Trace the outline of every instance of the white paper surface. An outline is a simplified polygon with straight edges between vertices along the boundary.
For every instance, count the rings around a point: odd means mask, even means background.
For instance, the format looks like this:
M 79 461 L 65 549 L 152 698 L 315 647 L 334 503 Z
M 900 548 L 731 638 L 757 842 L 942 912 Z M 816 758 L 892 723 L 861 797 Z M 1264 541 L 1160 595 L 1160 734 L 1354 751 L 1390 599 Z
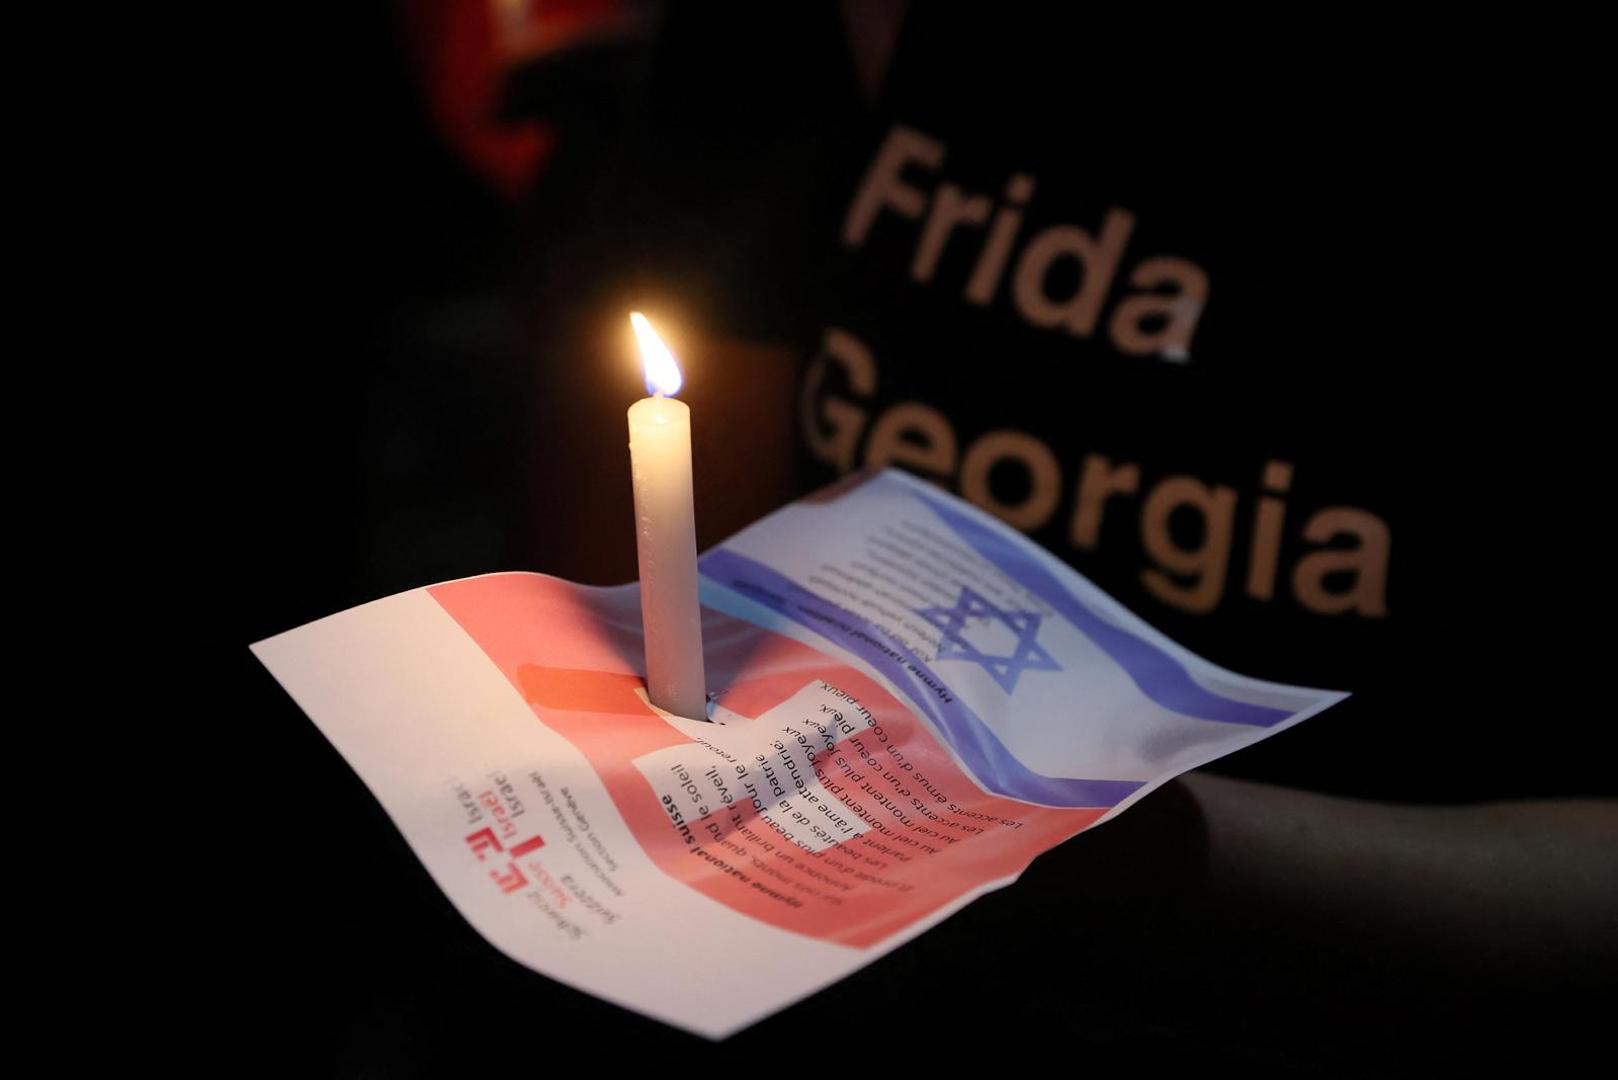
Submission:
M 724 1036 L 859 968 L 989 890 L 1009 884 L 1037 853 L 1125 808 L 1164 780 L 1315 714 L 1346 695 L 1248 680 L 1189 655 L 1027 539 L 942 491 L 891 470 L 829 499 L 791 505 L 704 555 L 702 589 L 712 724 L 672 718 L 645 704 L 637 587 L 592 589 L 536 574 L 499 574 L 419 589 L 352 609 L 256 644 L 253 651 L 368 784 L 447 896 L 488 941 L 534 971 L 711 1038 Z

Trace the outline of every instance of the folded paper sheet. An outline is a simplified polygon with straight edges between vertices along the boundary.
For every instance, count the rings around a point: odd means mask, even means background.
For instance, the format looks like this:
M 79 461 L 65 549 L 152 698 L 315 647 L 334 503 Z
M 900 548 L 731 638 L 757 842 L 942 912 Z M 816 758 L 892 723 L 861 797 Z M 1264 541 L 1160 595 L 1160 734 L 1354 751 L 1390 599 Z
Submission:
M 528 967 L 624 1006 L 708 1036 L 722 1037 L 863 966 L 987 891 L 1008 885 L 1037 854 L 1123 810 L 1163 781 L 1315 714 L 1345 695 L 1249 680 L 1203 662 L 1149 627 L 1069 568 L 996 520 L 922 482 L 892 470 L 774 513 L 705 555 L 701 563 L 711 723 L 665 715 L 645 703 L 637 587 L 589 588 L 530 573 L 495 574 L 411 591 L 341 613 L 256 644 L 253 651 L 366 781 L 448 897 L 489 942 Z

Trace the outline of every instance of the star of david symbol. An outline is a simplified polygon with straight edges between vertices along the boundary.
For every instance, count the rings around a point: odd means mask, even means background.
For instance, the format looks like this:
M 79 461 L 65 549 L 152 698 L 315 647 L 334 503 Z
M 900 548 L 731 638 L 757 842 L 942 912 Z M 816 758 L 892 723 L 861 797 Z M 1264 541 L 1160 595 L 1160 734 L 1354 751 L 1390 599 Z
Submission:
M 937 659 L 973 661 L 982 665 L 1008 694 L 1012 693 L 1022 672 L 1029 670 L 1061 670 L 1049 653 L 1035 641 L 1042 616 L 1033 612 L 1001 609 L 970 588 L 964 587 L 955 607 L 921 609 L 916 613 L 942 632 Z M 974 632 L 980 642 L 994 634 L 997 626 L 1009 630 L 1015 642 L 1008 655 L 987 652 L 966 635 Z

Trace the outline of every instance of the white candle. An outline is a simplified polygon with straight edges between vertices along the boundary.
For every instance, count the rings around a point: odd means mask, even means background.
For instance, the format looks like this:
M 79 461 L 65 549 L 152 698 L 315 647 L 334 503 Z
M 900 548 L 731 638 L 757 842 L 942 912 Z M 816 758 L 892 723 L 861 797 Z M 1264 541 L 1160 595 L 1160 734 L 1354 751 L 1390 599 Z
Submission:
M 630 317 L 638 339 L 649 397 L 634 403 L 628 413 L 648 691 L 650 703 L 668 712 L 694 719 L 706 719 L 706 690 L 702 648 L 694 519 L 689 406 L 668 396 L 678 392 L 682 378 L 677 362 L 643 316 L 635 312 Z

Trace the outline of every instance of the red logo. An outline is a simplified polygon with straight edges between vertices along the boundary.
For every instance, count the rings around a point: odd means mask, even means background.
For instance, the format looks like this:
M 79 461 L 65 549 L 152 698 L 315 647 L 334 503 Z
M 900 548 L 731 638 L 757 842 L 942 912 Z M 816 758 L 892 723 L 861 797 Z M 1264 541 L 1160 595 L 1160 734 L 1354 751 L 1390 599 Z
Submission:
M 491 829 L 486 828 L 467 836 L 466 842 L 479 861 L 484 861 L 486 853 L 491 849 L 496 852 L 500 852 L 504 849 Z

